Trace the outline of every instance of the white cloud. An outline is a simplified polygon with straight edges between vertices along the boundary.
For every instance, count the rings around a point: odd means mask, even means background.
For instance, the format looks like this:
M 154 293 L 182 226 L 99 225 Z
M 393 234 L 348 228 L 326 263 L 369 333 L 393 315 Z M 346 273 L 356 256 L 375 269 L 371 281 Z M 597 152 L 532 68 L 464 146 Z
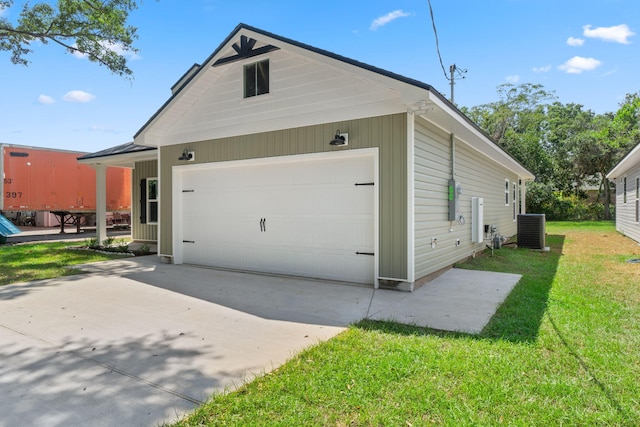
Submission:
M 518 83 L 520 79 L 520 76 L 518 75 L 510 75 L 512 76 L 508 76 L 504 79 L 509 83 Z
M 532 70 L 536 73 L 542 73 L 550 71 L 552 67 L 551 65 L 547 65 L 547 66 L 538 67 L 534 67 Z
M 565 62 L 564 64 L 558 67 L 561 70 L 565 71 L 570 74 L 579 74 L 584 71 L 588 71 L 592 70 L 596 68 L 602 64 L 602 62 L 596 59 L 592 58 L 586 58 L 578 56 L 574 56 L 574 57 Z
M 567 45 L 576 47 L 581 46 L 584 44 L 585 40 L 583 39 L 571 37 L 570 36 L 567 40 Z
M 396 10 L 391 12 L 386 15 L 379 17 L 372 21 L 370 29 L 374 31 L 383 26 L 398 18 L 410 16 L 410 14 L 401 10 Z
M 601 40 L 625 44 L 630 44 L 629 37 L 635 35 L 625 23 L 617 26 L 607 27 L 599 27 L 592 29 L 590 25 L 583 26 L 583 35 L 586 37 L 601 39 Z
M 68 92 L 63 96 L 63 100 L 68 102 L 85 103 L 92 101 L 95 97 L 94 95 L 80 90 L 73 90 Z
M 55 103 L 55 100 L 51 97 L 47 95 L 41 94 L 38 98 L 38 102 L 41 104 L 51 104 Z

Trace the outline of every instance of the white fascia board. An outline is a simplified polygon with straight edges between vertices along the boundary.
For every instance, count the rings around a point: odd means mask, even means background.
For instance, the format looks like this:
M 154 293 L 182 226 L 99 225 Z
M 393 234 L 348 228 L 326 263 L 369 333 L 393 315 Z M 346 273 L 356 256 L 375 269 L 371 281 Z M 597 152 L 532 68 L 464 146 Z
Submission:
M 156 150 L 149 150 L 145 151 L 131 153 L 117 154 L 109 156 L 100 157 L 78 160 L 78 163 L 90 165 L 103 165 L 115 167 L 134 168 L 135 162 L 139 161 L 156 160 L 158 154 Z
M 623 175 L 626 171 L 630 169 L 634 166 L 640 163 L 640 143 L 635 148 L 616 165 L 606 176 L 606 178 L 611 179 L 615 179 Z

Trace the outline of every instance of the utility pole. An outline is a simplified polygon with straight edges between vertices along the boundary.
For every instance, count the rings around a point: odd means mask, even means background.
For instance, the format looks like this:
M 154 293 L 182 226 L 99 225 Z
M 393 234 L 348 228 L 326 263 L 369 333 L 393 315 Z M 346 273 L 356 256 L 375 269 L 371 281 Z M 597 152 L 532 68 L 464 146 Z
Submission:
M 454 89 L 455 81 L 454 74 L 456 70 L 456 66 L 457 65 L 454 64 L 450 65 L 450 79 L 449 77 L 450 83 L 450 102 L 455 105 L 454 100 Z
M 454 93 L 455 77 L 456 71 L 460 78 L 464 78 L 463 73 L 465 73 L 468 71 L 465 69 L 460 69 L 454 64 L 452 64 L 449 69 L 450 73 L 449 82 L 450 80 L 450 99 L 451 103 L 455 105 L 454 98 Z

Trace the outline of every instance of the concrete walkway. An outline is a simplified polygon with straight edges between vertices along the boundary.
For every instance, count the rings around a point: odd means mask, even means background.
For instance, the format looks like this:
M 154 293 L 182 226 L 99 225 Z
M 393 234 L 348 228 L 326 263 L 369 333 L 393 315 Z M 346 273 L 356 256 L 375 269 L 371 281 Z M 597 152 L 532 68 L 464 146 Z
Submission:
M 412 294 L 319 281 L 240 273 L 187 266 L 160 264 L 155 256 L 90 264 L 82 267 L 91 274 L 0 287 L 0 400 L 4 409 L 0 415 L 0 427 L 19 425 L 57 426 L 79 425 L 106 426 L 116 425 L 149 426 L 172 421 L 193 409 L 213 393 L 233 388 L 279 366 L 302 349 L 333 337 L 350 324 L 364 318 L 387 319 L 423 326 L 474 333 L 481 331 L 499 305 L 519 279 L 517 275 L 451 270 Z

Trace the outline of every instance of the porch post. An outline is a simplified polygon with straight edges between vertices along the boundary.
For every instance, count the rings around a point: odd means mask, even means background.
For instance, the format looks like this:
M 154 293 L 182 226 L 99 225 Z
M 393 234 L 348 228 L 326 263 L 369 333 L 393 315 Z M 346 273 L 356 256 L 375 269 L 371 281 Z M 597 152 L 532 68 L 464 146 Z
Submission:
M 96 237 L 99 245 L 107 238 L 106 221 L 106 174 L 107 166 L 102 164 L 95 164 L 94 166 L 96 170 Z

